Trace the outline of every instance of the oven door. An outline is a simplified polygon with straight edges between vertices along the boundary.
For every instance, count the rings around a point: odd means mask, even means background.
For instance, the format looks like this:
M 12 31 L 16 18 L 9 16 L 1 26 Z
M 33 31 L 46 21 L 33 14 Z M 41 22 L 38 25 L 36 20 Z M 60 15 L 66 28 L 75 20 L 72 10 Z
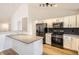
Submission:
M 52 46 L 61 47 L 62 49 L 63 45 L 63 40 L 64 39 L 60 38 L 53 37 L 52 40 L 51 44 L 52 42 Z

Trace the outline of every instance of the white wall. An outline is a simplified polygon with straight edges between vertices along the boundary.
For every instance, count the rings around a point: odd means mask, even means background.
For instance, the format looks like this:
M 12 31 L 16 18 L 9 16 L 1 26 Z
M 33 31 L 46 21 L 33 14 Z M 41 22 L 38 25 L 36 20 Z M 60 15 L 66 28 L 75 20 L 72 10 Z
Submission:
M 31 20 L 29 19 L 28 8 L 28 4 L 21 4 L 21 5 L 16 11 L 12 17 L 11 25 L 12 23 L 11 27 L 12 31 L 21 31 L 22 29 L 22 18 L 27 17 L 27 33 L 30 34 L 31 34 L 32 31 L 31 30 L 32 25 L 31 24 Z

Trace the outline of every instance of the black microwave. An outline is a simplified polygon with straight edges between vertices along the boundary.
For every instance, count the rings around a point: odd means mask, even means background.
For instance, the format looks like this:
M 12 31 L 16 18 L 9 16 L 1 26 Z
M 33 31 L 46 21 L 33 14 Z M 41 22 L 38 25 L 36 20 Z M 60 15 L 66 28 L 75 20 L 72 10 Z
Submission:
M 63 28 L 63 22 L 59 22 L 61 23 L 53 23 L 53 28 Z

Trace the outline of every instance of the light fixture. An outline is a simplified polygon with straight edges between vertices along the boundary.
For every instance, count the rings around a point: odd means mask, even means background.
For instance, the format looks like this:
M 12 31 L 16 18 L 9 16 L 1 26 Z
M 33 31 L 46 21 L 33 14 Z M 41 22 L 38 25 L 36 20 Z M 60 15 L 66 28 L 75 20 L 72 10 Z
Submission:
M 39 7 L 57 7 L 57 4 L 53 3 L 44 3 L 39 5 L 41 6 Z

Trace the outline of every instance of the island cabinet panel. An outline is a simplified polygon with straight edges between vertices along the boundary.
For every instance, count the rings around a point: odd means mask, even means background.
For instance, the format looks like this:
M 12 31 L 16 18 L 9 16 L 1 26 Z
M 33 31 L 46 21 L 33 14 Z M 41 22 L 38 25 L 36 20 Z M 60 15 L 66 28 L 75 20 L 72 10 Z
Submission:
M 4 50 L 3 49 L 5 39 L 4 35 L 0 35 L 0 51 Z
M 42 39 L 41 39 L 37 41 L 29 44 L 23 43 L 19 41 L 15 40 L 13 41 L 14 43 L 13 44 L 13 48 L 12 46 L 13 50 L 15 50 L 18 54 L 23 55 L 41 55 L 43 53 L 43 49 L 42 45 L 43 47 L 42 43 Z
M 33 40 L 34 37 L 30 38 L 27 36 L 29 38 L 24 38 L 24 37 L 20 39 L 19 39 L 16 35 L 17 39 L 13 37 L 9 37 L 11 36 L 7 37 L 5 48 L 6 49 L 10 49 L 11 48 L 15 51 L 20 55 L 42 55 L 43 53 L 43 43 L 42 45 L 43 41 L 43 38 L 35 37 L 38 39 L 33 41 L 32 42 L 28 40 Z
M 5 50 L 4 46 L 5 47 L 6 40 L 6 36 L 10 34 L 11 33 L 1 33 L 0 36 L 0 51 L 1 51 Z
M 14 44 L 13 42 L 13 48 L 12 46 L 13 50 L 15 50 L 18 54 L 22 55 L 26 55 L 27 54 L 28 55 L 33 54 L 33 44 L 26 44 L 16 40 L 13 40 Z
M 7 40 L 5 40 L 4 49 L 6 50 L 12 48 L 13 41 L 14 40 L 8 37 L 4 38 Z
M 32 53 L 37 55 L 39 54 L 42 55 L 43 53 L 43 43 L 42 45 L 43 41 L 41 38 L 41 40 L 37 40 L 39 41 L 33 43 L 34 47 L 33 48 L 34 52 Z M 38 44 L 39 43 L 41 44 Z

